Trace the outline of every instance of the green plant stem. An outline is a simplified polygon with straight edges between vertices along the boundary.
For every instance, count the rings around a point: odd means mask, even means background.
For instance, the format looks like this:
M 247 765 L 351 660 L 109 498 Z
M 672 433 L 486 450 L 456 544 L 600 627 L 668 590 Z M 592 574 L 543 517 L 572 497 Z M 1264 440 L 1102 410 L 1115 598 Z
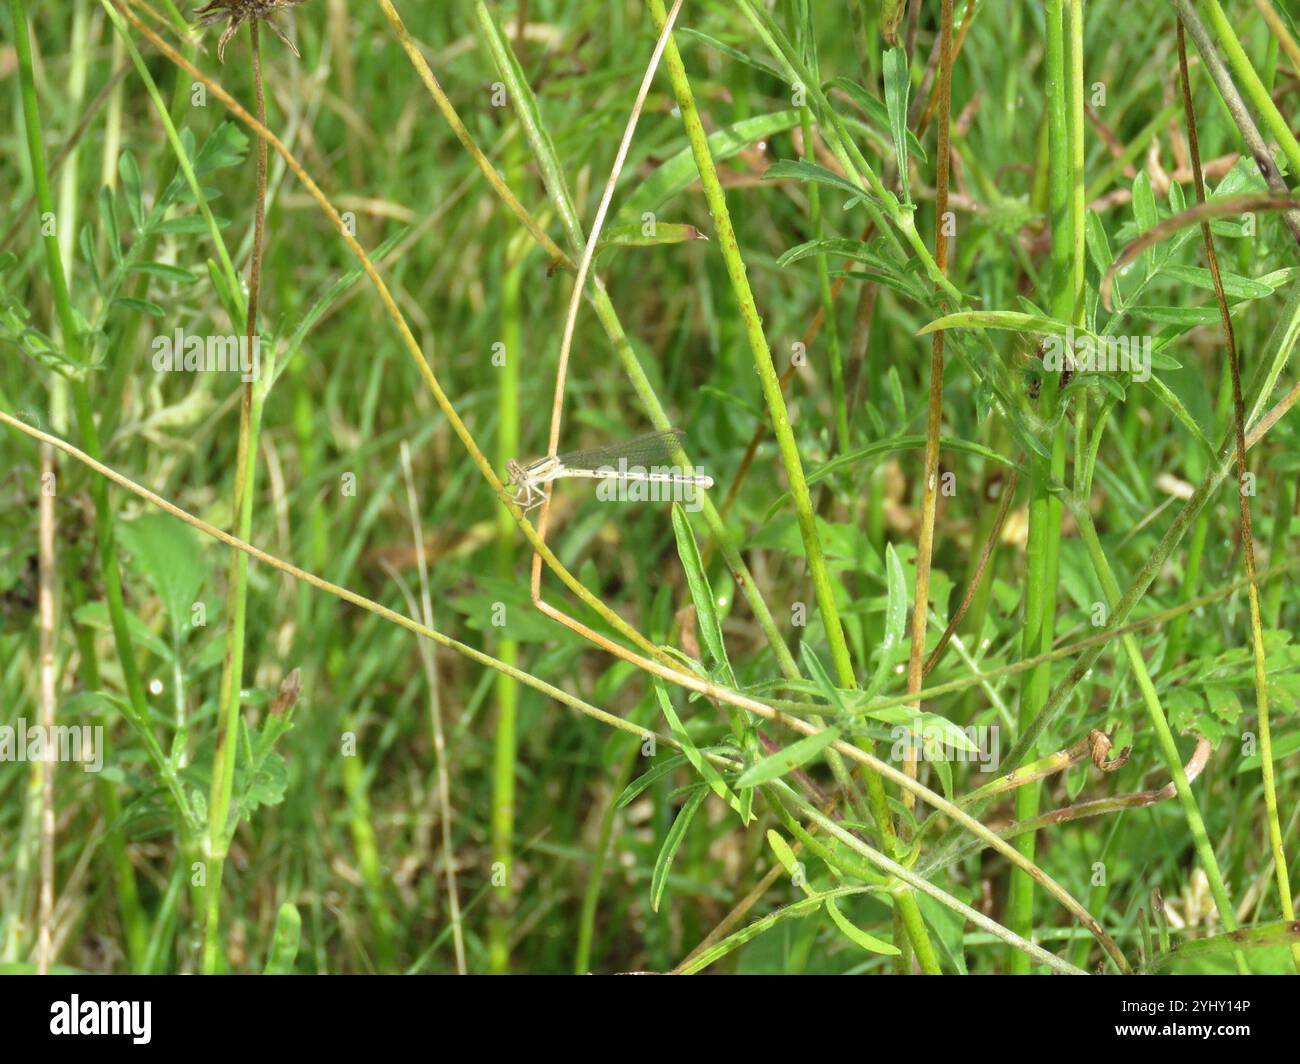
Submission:
M 1065 974 L 1087 974 L 1049 953 L 958 900 L 869 846 L 822 812 L 787 785 L 779 784 L 771 790 L 779 796 L 779 800 L 793 805 L 807 818 L 843 844 L 867 859 L 871 863 L 920 892 L 928 895 L 1000 939 L 1027 953 L 1035 960 Z
M 944 335 L 942 329 L 931 337 L 921 523 L 918 538 L 908 668 L 908 691 L 914 693 L 920 690 L 924 681 L 923 665 L 930 594 L 930 584 L 939 486 L 938 481 L 944 374 Z M 940 271 L 946 273 L 948 262 L 948 237 L 946 231 L 949 197 L 950 159 L 952 34 L 952 0 L 942 0 L 940 16 L 940 79 L 938 117 L 936 193 L 935 259 Z M 918 736 L 909 744 L 905 764 L 909 775 L 916 777 Z M 908 794 L 904 799 L 907 808 L 914 809 L 914 797 Z M 913 706 L 918 718 L 923 704 L 918 700 Z M 908 164 L 906 157 L 899 159 L 899 168 L 905 170 Z
M 492 831 L 492 858 L 494 867 L 504 869 L 500 885 L 494 889 L 492 915 L 489 926 L 488 962 L 490 972 L 504 975 L 509 969 L 509 952 L 513 901 L 512 878 L 517 741 L 516 722 L 519 691 L 517 683 L 507 674 L 499 673 L 496 680 L 497 720 L 494 741 Z M 504 262 L 501 295 L 501 337 L 505 350 L 505 365 L 499 368 L 497 443 L 497 466 L 504 468 L 506 462 L 520 453 L 519 378 L 524 346 L 521 324 L 523 265 L 528 250 L 518 247 L 513 260 Z M 515 525 L 509 513 L 502 508 L 497 515 L 497 574 L 505 581 L 512 577 L 515 564 Z M 503 635 L 495 647 L 501 661 L 514 665 L 518 659 L 518 641 Z M 514 183 L 522 179 L 523 152 L 515 148 L 506 171 Z M 517 242 L 505 241 L 508 256 Z
M 577 943 L 575 948 L 573 974 L 581 975 L 590 971 L 592 943 L 599 899 L 615 825 L 619 812 L 617 799 L 630 781 L 637 760 L 641 755 L 641 745 L 637 744 L 629 747 L 623 757 L 612 783 L 606 807 L 602 815 L 598 838 L 593 851 L 579 915 Z
M 394 922 L 390 908 L 385 902 L 387 879 L 383 870 L 369 797 L 368 778 L 365 761 L 359 752 L 342 759 L 342 786 L 346 802 L 346 817 L 356 857 L 357 869 L 361 879 L 374 937 L 374 970 L 381 974 L 394 972 Z M 346 723 L 345 730 L 354 734 L 361 734 L 363 722 L 359 713 Z
M 707 136 L 697 110 L 681 56 L 674 39 L 670 36 L 664 57 L 715 228 L 720 250 L 738 305 L 790 486 L 807 561 L 839 683 L 848 688 L 857 684 L 813 512 L 810 495 L 784 399 L 726 203 L 725 195 L 713 164 Z M 662 0 L 650 0 L 650 10 L 660 30 L 666 18 Z
M 1200 6 L 1227 56 L 1229 64 L 1256 112 L 1277 141 L 1287 159 L 1292 175 L 1300 174 L 1300 143 L 1292 132 L 1285 117 L 1281 114 L 1245 52 L 1227 16 L 1218 0 L 1200 0 Z
M 1197 516 L 1190 543 L 1185 567 L 1183 585 L 1187 598 L 1194 598 L 1201 583 L 1201 568 L 1212 515 L 1207 509 Z M 1216 437 L 1222 437 L 1228 426 L 1232 400 L 1231 371 L 1225 359 L 1222 364 L 1215 413 L 1215 425 Z M 1165 662 L 1171 666 L 1178 664 L 1181 657 L 1187 616 L 1182 614 L 1170 625 Z M 1195 462 L 1196 476 L 1203 476 L 1205 464 L 1200 450 L 1193 448 L 1188 451 L 1193 457 L 1188 462 Z
M 816 260 L 819 299 L 821 303 L 831 379 L 835 434 L 835 449 L 842 453 L 849 448 L 848 410 L 845 392 L 843 360 L 838 328 L 835 317 L 828 258 L 827 254 L 818 254 Z M 808 188 L 812 237 L 816 241 L 823 237 L 823 224 L 820 187 L 813 182 Z M 801 123 L 806 155 L 810 154 L 813 141 L 813 125 L 811 111 L 806 107 L 801 109 Z
M 150 935 L 147 918 L 140 902 L 138 885 L 123 831 L 119 828 L 122 809 L 115 782 L 100 779 L 97 790 L 105 824 L 104 850 L 113 874 L 114 888 L 124 935 L 128 965 L 133 972 L 149 972 L 148 946 Z M 64 159 L 59 214 L 61 221 L 58 231 L 62 260 L 72 262 L 75 257 L 73 239 L 77 229 L 77 184 L 79 149 L 74 146 Z M 89 49 L 87 45 L 88 4 L 78 3 L 74 30 L 81 38 L 73 47 L 74 71 L 70 81 L 75 87 L 73 95 L 79 107 L 83 98 Z M 86 690 L 99 689 L 99 667 L 94 638 L 76 625 L 78 644 Z M 67 428 L 68 382 L 60 377 L 51 380 L 51 422 L 57 431 L 64 432 Z M 120 130 L 122 85 L 119 79 L 113 88 L 106 123 L 110 139 Z M 117 158 L 116 147 L 105 144 L 105 164 L 113 178 L 117 176 L 111 162 Z M 122 40 L 115 36 L 114 70 L 122 65 Z M 73 599 L 84 598 L 84 588 L 77 582 L 71 585 Z
M 112 632 L 132 713 L 140 727 L 148 728 L 148 699 L 136 663 L 126 616 L 121 579 L 113 538 L 114 519 L 106 486 L 99 477 L 91 481 L 100 567 Z M 22 104 L 29 157 L 39 216 L 54 217 L 33 69 L 30 37 L 24 0 L 11 0 Z M 55 227 L 43 236 L 47 272 L 63 342 L 73 362 L 84 363 L 85 357 L 81 334 L 73 311 L 57 233 L 57 218 Z M 128 956 L 134 967 L 142 961 L 147 941 L 147 922 L 140 907 L 129 860 L 123 861 L 124 854 L 114 850 L 119 888 L 117 896 L 127 938 Z M 87 384 L 78 373 L 70 379 L 73 405 L 87 453 L 96 458 L 102 453 Z
M 101 0 L 101 4 L 127 49 L 133 63 L 155 108 L 178 167 L 195 198 L 196 205 L 203 219 L 232 297 L 237 301 L 240 319 L 244 313 L 242 290 L 237 273 L 216 220 L 202 191 L 171 114 L 142 56 L 131 38 L 127 24 L 110 0 Z M 192 44 L 188 50 L 194 52 Z
M 1205 872 L 1223 925 L 1229 932 L 1236 929 L 1235 915 L 1217 860 L 1173 735 L 1138 643 L 1130 633 L 1121 637 L 1122 646 L 1136 678 L 1165 767 L 1171 776 L 1200 861 Z M 1095 572 L 1102 584 L 1108 603 L 1113 607 L 1120 602 L 1121 592 L 1086 507 L 1074 506 L 1073 511 Z M 1238 951 L 1235 955 L 1238 968 L 1243 975 L 1247 973 L 1244 955 Z
M 841 453 L 849 447 L 848 414 L 845 392 L 842 352 L 834 308 L 828 255 L 820 254 L 815 257 L 823 326 L 829 359 L 836 446 Z M 811 39 L 812 18 L 809 0 L 801 0 L 799 13 L 801 55 L 810 68 L 816 71 L 817 66 L 815 41 Z M 810 227 L 812 239 L 819 240 L 823 237 L 823 216 L 820 185 L 811 182 L 808 187 Z M 799 109 L 804 158 L 815 163 L 813 116 L 810 108 L 806 106 Z
M 227 634 L 218 702 L 220 717 L 217 748 L 213 766 L 207 846 L 208 870 L 203 947 L 203 971 L 215 975 L 220 969 L 220 895 L 225 859 L 235 823 L 228 823 L 239 747 L 239 721 L 245 649 L 248 558 L 242 551 L 231 551 L 226 604 Z M 250 539 L 261 404 L 256 380 L 247 380 L 243 385 L 235 477 L 233 510 L 239 539 Z M 257 322 L 264 240 L 267 167 L 267 143 L 258 137 L 253 249 L 250 264 L 245 336 L 250 352 L 259 342 Z M 258 21 L 249 21 L 252 67 L 258 122 L 266 125 Z M 267 382 L 274 378 L 274 366 L 262 367 Z
M 1004 757 L 1002 763 L 1007 772 L 1016 769 L 1033 750 L 1039 738 L 1055 719 L 1078 683 L 1088 674 L 1120 629 L 1124 628 L 1133 609 L 1145 594 L 1177 544 L 1225 478 L 1235 459 L 1235 448 L 1226 441 L 1219 449 L 1210 469 L 1176 516 L 1119 601 L 1112 609 L 1106 627 L 1094 637 L 1064 678 L 1056 685 L 1042 711 Z M 1257 368 L 1252 389 L 1254 396 L 1246 420 L 1248 446 L 1250 442 L 1250 431 L 1261 417 L 1278 379 L 1300 337 L 1300 284 L 1293 285 L 1264 349 L 1269 353 Z M 954 850 L 957 831 L 953 827 L 935 848 L 942 850 L 935 866 L 942 867 L 948 863 Z M 977 816 L 985 803 L 978 803 L 970 812 Z
M 1230 371 L 1244 568 L 1249 585 L 1249 600 L 1257 716 L 1260 733 L 1261 762 L 1268 833 L 1284 919 L 1294 920 L 1294 911 L 1278 813 L 1269 712 L 1266 653 L 1264 648 L 1263 625 L 1256 566 L 1250 497 L 1254 492 L 1246 490 L 1248 476 L 1245 431 L 1245 414 L 1238 347 L 1221 275 L 1211 228 L 1208 222 L 1202 222 L 1201 233 L 1226 340 L 1226 358 Z M 1206 190 L 1200 159 L 1195 115 L 1190 93 L 1183 27 L 1180 22 L 1178 29 L 1180 69 L 1198 204 L 1206 202 Z M 1300 945 L 1293 944 L 1291 952 L 1294 971 L 1300 972 Z
M 1047 97 L 1049 154 L 1049 209 L 1051 218 L 1052 314 L 1072 321 L 1075 310 L 1073 255 L 1074 245 L 1072 134 L 1068 118 L 1071 97 L 1080 95 L 1083 87 L 1071 84 L 1066 69 L 1066 38 L 1063 0 L 1048 0 L 1045 14 L 1047 30 Z M 1063 481 L 1065 460 L 1065 426 L 1063 417 L 1052 434 L 1051 459 L 1032 456 L 1022 652 L 1027 657 L 1049 652 L 1053 640 L 1056 605 L 1056 560 L 1062 520 L 1062 504 L 1049 491 L 1049 484 Z M 1041 711 L 1050 689 L 1050 662 L 1028 671 L 1022 682 L 1018 727 L 1023 735 Z M 1010 929 L 1027 938 L 1033 930 L 1033 881 L 1021 871 L 1012 871 L 1007 919 Z M 1042 789 L 1035 783 L 1019 789 L 1015 801 L 1016 820 L 1030 822 L 1038 813 Z M 1042 381 L 1038 402 L 1050 417 L 1058 402 L 1059 381 L 1049 372 Z M 1036 834 L 1029 832 L 1019 837 L 1016 844 L 1020 853 L 1032 861 L 1036 848 Z M 1019 952 L 1010 955 L 1010 972 L 1027 975 L 1030 958 Z
M 554 207 L 563 224 L 570 247 L 577 253 L 586 242 L 564 176 L 545 130 L 531 102 L 532 94 L 487 5 L 477 0 L 475 8 L 486 45 L 503 80 Z M 566 269 L 576 270 L 576 263 L 547 235 L 520 204 L 491 163 L 471 137 L 388 0 L 380 0 L 384 10 L 441 113 L 506 206 L 519 218 L 535 241 Z M 704 494 L 703 512 L 707 525 L 785 676 L 798 677 L 799 669 L 731 533 L 708 494 Z M 641 406 L 656 429 L 665 430 L 673 425 L 631 344 L 608 294 L 593 272 L 588 284 L 588 295 L 597 318 L 616 353 Z
M 1270 561 L 1284 557 L 1293 519 L 1297 496 L 1295 474 L 1283 472 L 1278 474 L 1276 482 L 1276 497 L 1277 501 L 1270 545 Z M 1264 597 L 1264 614 L 1268 627 L 1275 628 L 1280 626 L 1283 587 L 1279 584 L 1272 584 Z
M 674 38 L 669 36 L 664 58 L 714 226 L 721 255 L 735 295 L 788 480 L 803 544 L 838 683 L 848 690 L 858 685 L 812 508 L 811 498 L 781 387 L 747 275 L 724 195 L 685 68 Z M 910 938 L 924 969 L 938 968 L 937 959 L 914 897 L 909 893 L 897 897 Z M 898 844 L 882 781 L 875 773 L 866 773 L 869 806 L 888 852 L 895 852 Z M 651 13 L 659 30 L 665 25 L 666 13 L 662 0 L 649 0 Z

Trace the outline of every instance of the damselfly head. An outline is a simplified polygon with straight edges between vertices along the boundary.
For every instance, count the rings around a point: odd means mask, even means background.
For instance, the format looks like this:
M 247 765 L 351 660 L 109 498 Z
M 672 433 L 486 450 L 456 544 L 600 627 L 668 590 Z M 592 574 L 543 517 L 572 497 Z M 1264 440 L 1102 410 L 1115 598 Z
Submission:
M 509 459 L 506 463 L 506 471 L 509 479 L 508 483 L 513 486 L 517 486 L 521 484 L 523 480 L 523 470 L 521 465 L 516 459 Z

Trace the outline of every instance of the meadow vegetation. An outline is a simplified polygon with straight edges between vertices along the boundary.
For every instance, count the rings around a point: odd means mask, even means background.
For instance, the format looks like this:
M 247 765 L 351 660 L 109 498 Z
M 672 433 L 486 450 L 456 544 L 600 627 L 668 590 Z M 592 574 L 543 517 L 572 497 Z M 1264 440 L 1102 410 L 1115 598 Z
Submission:
M 1300 661 L 1296 567 L 1300 305 L 1300 41 L 1293 9 L 1271 0 L 819 0 L 211 0 L 5 0 L 0 23 L 0 638 L 0 972 L 760 972 L 765 973 L 1296 972 Z M 526 513 L 506 465 L 673 428 L 685 432 L 670 468 L 713 486 L 676 503 L 562 478 Z

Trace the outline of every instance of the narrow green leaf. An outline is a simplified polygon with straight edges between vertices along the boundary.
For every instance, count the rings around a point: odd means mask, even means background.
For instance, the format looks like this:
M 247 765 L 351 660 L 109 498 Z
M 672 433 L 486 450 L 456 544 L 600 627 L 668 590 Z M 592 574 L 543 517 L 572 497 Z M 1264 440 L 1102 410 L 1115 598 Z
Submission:
M 717 39 L 693 28 L 682 27 L 674 30 L 674 36 L 681 38 L 694 39 L 740 63 L 744 64 L 782 81 L 786 80 L 780 70 L 765 60 L 724 43 Z
M 891 543 L 887 543 L 885 555 L 886 580 L 887 588 L 884 634 L 875 671 L 863 697 L 868 700 L 879 691 L 887 680 L 891 670 L 901 659 L 906 629 L 908 609 L 908 593 L 906 577 L 900 560 Z
M 674 736 L 681 745 L 682 751 L 693 767 L 708 783 L 711 789 L 720 797 L 746 822 L 750 819 L 740 801 L 716 769 L 701 753 L 674 710 L 671 700 L 663 681 L 656 677 L 654 683 L 656 694 L 662 711 Z
M 1153 375 L 1144 383 L 1158 398 L 1205 449 L 1210 454 L 1214 454 L 1214 448 L 1195 420 L 1178 397 L 1157 377 L 1157 376 Z
M 624 808 L 649 787 L 678 767 L 688 763 L 686 756 L 680 754 L 666 759 L 659 764 L 652 767 L 635 780 L 628 784 L 615 803 L 616 808 Z
M 700 786 L 687 801 L 675 819 L 658 854 L 652 875 L 651 894 L 651 906 L 653 911 L 657 912 L 665 889 L 672 862 L 690 824 L 709 792 L 707 788 Z
M 820 660 L 811 646 L 805 642 L 801 642 L 800 653 L 806 669 L 822 694 L 833 707 L 839 712 L 843 712 L 846 708 L 841 694 L 831 679 Z
M 187 285 L 195 283 L 198 279 L 197 275 L 186 269 L 165 263 L 157 262 L 134 263 L 128 268 L 128 272 L 140 273 L 176 283 Z
M 274 933 L 273 943 L 268 955 L 263 974 L 270 975 L 288 974 L 292 972 L 300 944 L 301 928 L 301 917 L 296 907 L 292 903 L 286 902 L 279 907 Z
M 105 186 L 100 191 L 98 202 L 101 222 L 114 262 L 120 265 L 122 261 L 121 237 L 112 192 Z
M 1105 276 L 1114 258 L 1106 231 L 1099 214 L 1094 209 L 1089 209 L 1086 214 L 1085 237 L 1088 254 L 1100 276 Z
M 908 158 L 907 115 L 911 75 L 909 61 L 904 50 L 900 48 L 891 48 L 884 53 L 883 74 L 886 107 L 889 117 L 904 203 L 911 204 Z
M 1086 331 L 1053 318 L 1014 311 L 976 311 L 972 310 L 948 314 L 932 321 L 917 330 L 916 335 L 923 336 L 938 331 L 961 328 L 1006 330 L 1029 334 L 1065 336 L 1068 329 L 1073 328 L 1076 335 L 1084 335 Z
M 141 179 L 139 170 L 133 155 L 128 151 L 123 151 L 119 159 L 119 172 L 122 182 L 123 195 L 133 222 L 137 230 L 144 227 L 144 215 L 141 194 Z
M 833 899 L 827 898 L 826 909 L 832 920 L 844 935 L 867 952 L 892 956 L 900 955 L 901 951 L 896 947 L 863 931 L 846 918 L 841 912 Z
M 690 147 L 686 146 L 658 167 L 639 185 L 620 209 L 619 216 L 623 218 L 639 218 L 647 212 L 653 212 L 691 185 L 698 177 Z M 712 157 L 717 162 L 733 157 L 751 144 L 794 127 L 800 120 L 799 110 L 788 110 L 746 119 L 717 131 L 709 137 L 708 142 Z
M 862 198 L 864 194 L 862 190 L 844 178 L 817 164 L 801 160 L 781 160 L 768 168 L 763 174 L 763 180 L 790 179 L 815 182 L 828 185 L 850 194 L 856 198 Z
M 166 312 L 163 307 L 156 303 L 148 300 L 138 299 L 131 297 L 119 297 L 112 300 L 110 306 L 128 309 L 155 317 L 161 318 L 165 316 Z
M 786 919 L 807 917 L 820 909 L 824 903 L 825 895 L 815 895 L 801 900 L 774 912 L 730 935 L 698 955 L 683 968 L 684 974 L 693 974 L 703 970 L 720 959 Z M 846 890 L 842 893 L 863 893 L 861 890 Z
M 768 756 L 746 769 L 737 780 L 737 786 L 742 788 L 758 786 L 775 780 L 815 758 L 840 738 L 840 731 L 832 727 L 800 740 Z
M 626 247 L 647 247 L 657 245 L 674 244 L 708 239 L 696 226 L 683 223 L 665 223 L 652 220 L 645 223 L 634 223 L 610 227 L 605 232 L 598 245 L 598 253 Z
M 697 615 L 700 632 L 705 645 L 716 665 L 729 668 L 721 627 L 716 611 L 716 604 L 688 518 L 680 505 L 674 504 L 672 508 L 672 522 L 678 550 Z
M 102 279 L 96 262 L 94 234 L 90 225 L 85 223 L 81 229 L 79 236 L 79 244 L 82 260 L 90 276 L 93 286 L 98 290 L 102 288 Z
M 187 214 L 165 220 L 152 227 L 152 231 L 160 234 L 193 235 L 207 232 L 207 225 L 205 220 L 200 214 Z M 216 218 L 218 228 L 225 228 L 231 223 L 226 219 Z
M 840 89 L 868 114 L 871 119 L 893 136 L 894 128 L 886 105 L 870 93 L 861 85 L 845 77 L 836 77 L 827 83 L 827 87 Z M 920 141 L 911 130 L 907 129 L 905 133 L 908 151 L 923 163 L 927 160 L 927 155 Z
M 769 829 L 766 834 L 766 838 L 772 850 L 781 864 L 792 877 L 798 873 L 798 862 L 792 849 L 782 836 L 775 830 Z
M 1234 273 L 1221 271 L 1221 278 L 1226 296 L 1235 300 L 1253 300 L 1270 296 L 1277 289 L 1271 284 Z M 1208 291 L 1214 291 L 1213 277 L 1207 268 L 1172 264 L 1162 269 L 1162 275 L 1171 277 L 1183 283 Z

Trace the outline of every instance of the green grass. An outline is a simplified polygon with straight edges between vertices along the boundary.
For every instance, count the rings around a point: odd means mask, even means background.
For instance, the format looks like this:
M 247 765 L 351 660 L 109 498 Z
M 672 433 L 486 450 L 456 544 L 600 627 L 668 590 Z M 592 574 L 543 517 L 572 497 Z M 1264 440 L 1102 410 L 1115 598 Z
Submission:
M 57 722 L 103 728 L 103 771 L 59 763 L 51 779 L 0 739 L 0 970 L 183 972 L 1295 972 L 1300 955 L 1288 890 L 1297 877 L 1300 675 L 1294 559 L 1300 437 L 1291 408 L 1300 322 L 1300 257 L 1285 199 L 1296 182 L 1294 21 L 1200 3 L 951 4 L 951 78 L 937 54 L 946 4 L 925 4 L 911 57 L 888 54 L 877 4 L 686 0 L 650 85 L 578 307 L 558 432 L 562 451 L 676 425 L 714 486 L 698 513 L 660 503 L 602 505 L 591 483 L 559 482 L 544 527 L 501 498 L 506 460 L 545 453 L 564 328 L 584 247 L 670 3 L 578 0 L 422 5 L 308 0 L 277 16 L 302 55 L 243 23 L 217 62 L 219 25 L 191 33 L 180 5 L 68 0 L 66 21 L 10 0 L 0 10 L 0 80 L 11 117 L 0 139 L 0 729 Z M 1043 360 L 1067 325 L 1079 335 L 1152 338 L 1151 374 L 1052 370 Z M 157 371 L 161 339 L 244 335 L 260 337 L 261 374 Z M 1178 13 L 1193 57 L 1213 45 L 1220 62 L 1189 65 L 1195 152 L 1179 90 Z M 1204 165 L 1212 270 L 1195 207 L 1193 155 Z M 54 550 L 41 551 L 38 499 L 54 491 Z M 1107 281 L 1124 248 L 1154 227 L 1157 238 Z M 252 40 L 260 57 L 269 143 L 261 136 Z M 908 759 L 908 735 L 950 744 Z M 1023 472 L 999 521 L 1010 469 Z M 958 755 L 973 742 L 995 769 Z

